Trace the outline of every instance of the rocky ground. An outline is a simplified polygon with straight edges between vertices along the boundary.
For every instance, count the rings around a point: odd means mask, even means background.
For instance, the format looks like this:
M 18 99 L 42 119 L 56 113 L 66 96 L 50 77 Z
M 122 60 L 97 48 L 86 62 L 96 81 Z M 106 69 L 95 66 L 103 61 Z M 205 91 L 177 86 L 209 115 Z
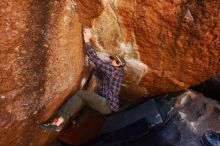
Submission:
M 91 141 L 82 146 L 99 146 L 101 142 L 103 146 L 144 146 L 148 145 L 153 146 L 201 146 L 200 139 L 203 134 L 209 130 L 220 132 L 220 126 L 219 122 L 220 118 L 220 106 L 219 102 L 206 97 L 199 93 L 192 90 L 186 90 L 186 91 L 173 94 L 168 94 L 164 96 L 156 97 L 156 103 L 164 122 L 159 128 L 153 129 L 147 134 L 131 140 L 127 139 L 120 142 L 121 143 L 108 142 L 109 136 L 114 138 L 114 134 L 110 133 L 105 137 Z M 62 145 L 58 143 L 57 144 L 53 143 L 51 146 Z M 66 146 L 63 143 L 62 146 Z M 126 135 L 128 133 L 123 133 Z

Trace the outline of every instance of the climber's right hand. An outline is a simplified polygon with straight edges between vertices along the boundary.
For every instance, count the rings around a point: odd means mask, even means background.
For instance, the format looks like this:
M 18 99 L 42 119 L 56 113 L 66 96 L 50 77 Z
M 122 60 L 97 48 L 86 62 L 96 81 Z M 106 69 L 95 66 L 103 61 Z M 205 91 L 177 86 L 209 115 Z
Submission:
M 91 36 L 92 38 L 91 32 L 92 31 L 88 29 L 84 29 L 83 35 L 84 33 L 84 39 L 85 43 L 90 42 Z

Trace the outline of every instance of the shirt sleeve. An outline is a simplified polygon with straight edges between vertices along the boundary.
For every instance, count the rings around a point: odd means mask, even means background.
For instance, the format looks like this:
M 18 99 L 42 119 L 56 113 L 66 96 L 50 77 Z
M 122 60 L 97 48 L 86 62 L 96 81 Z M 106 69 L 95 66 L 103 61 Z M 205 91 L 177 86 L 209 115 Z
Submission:
M 99 70 L 95 69 L 94 75 L 98 78 L 101 79 L 103 78 L 103 73 Z
M 94 62 L 97 68 L 101 70 L 103 72 L 107 74 L 112 75 L 114 73 L 115 69 L 114 67 L 104 62 L 100 59 L 98 57 L 95 51 L 91 46 L 89 43 L 85 43 L 85 46 L 86 52 L 90 60 Z

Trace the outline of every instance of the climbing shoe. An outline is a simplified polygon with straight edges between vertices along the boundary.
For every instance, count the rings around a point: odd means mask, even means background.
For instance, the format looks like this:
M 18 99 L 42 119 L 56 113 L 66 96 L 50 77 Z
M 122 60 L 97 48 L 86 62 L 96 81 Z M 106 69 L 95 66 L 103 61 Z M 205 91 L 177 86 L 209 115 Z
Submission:
M 58 117 L 60 118 L 56 118 L 52 120 L 54 121 L 46 123 L 39 125 L 39 127 L 45 130 L 53 130 L 58 132 L 62 130 L 64 126 L 64 118 L 62 117 Z
M 60 126 L 55 125 L 52 123 L 46 123 L 39 125 L 39 128 L 43 129 L 47 131 L 55 131 L 59 132 L 63 129 L 63 125 L 65 124 L 61 124 Z

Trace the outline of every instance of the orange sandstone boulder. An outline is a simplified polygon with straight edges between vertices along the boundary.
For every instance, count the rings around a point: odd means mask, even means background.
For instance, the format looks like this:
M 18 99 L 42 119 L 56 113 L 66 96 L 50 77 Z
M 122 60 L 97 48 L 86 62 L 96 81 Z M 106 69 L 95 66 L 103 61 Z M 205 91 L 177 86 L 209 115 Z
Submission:
M 126 98 L 128 98 L 129 93 L 131 90 L 131 97 L 150 96 L 180 90 L 198 84 L 202 81 L 220 73 L 220 51 L 219 38 L 220 26 L 218 20 L 220 16 L 218 8 L 219 8 L 220 2 L 216 1 L 212 2 L 202 1 L 179 1 L 175 0 L 171 1 L 135 0 L 121 0 L 119 1 L 103 1 L 104 9 L 100 16 L 92 21 L 92 29 L 94 32 L 94 36 L 93 40 L 100 51 L 112 54 L 118 53 L 125 57 L 127 64 L 125 82 L 123 90 L 127 93 Z
M 219 39 L 220 35 L 219 12 L 220 1 L 216 0 L 210 1 L 195 0 L 189 1 L 173 0 L 169 1 L 137 0 L 58 0 L 19 0 L 15 1 L 11 0 L 2 0 L 0 3 L 0 32 L 1 37 L 0 42 L 0 131 L 0 145 L 7 146 L 11 145 L 22 146 L 39 146 L 48 145 L 58 134 L 51 132 L 46 133 L 37 128 L 37 124 L 48 120 L 58 109 L 63 102 L 80 88 L 85 55 L 83 47 L 82 33 L 84 28 L 88 28 L 92 30 L 93 34 L 93 43 L 102 59 L 107 60 L 109 54 L 119 54 L 125 58 L 127 62 L 125 81 L 123 85 L 120 97 L 127 100 L 131 100 L 143 97 L 147 97 L 164 93 L 181 90 L 197 84 L 211 77 L 220 73 L 220 52 Z M 92 79 L 90 85 L 97 80 Z
M 20 0 L 16 1 L 10 0 L 4 0 L 0 2 L 0 15 L 1 19 L 0 26 L 1 43 L 0 60 L 0 123 L 0 146 L 7 146 L 11 145 L 22 146 L 39 146 L 46 145 L 58 134 L 45 133 L 37 128 L 37 124 L 46 120 L 55 112 L 69 94 L 76 91 L 81 79 L 80 74 L 83 68 L 84 58 L 84 53 L 82 47 L 81 25 L 79 22 L 79 18 L 74 11 L 71 1 L 39 0 Z M 48 141 L 49 136 L 51 140 Z

